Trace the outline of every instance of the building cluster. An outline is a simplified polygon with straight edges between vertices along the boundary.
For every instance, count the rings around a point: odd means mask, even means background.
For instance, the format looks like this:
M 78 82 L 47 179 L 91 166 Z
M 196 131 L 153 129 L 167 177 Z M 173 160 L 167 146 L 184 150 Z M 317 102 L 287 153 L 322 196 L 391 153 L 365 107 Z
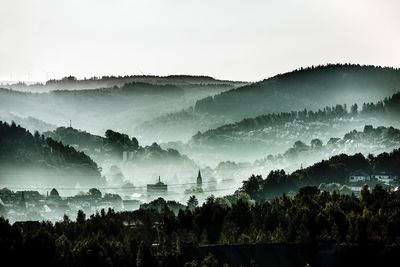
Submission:
M 91 189 L 88 193 L 67 197 L 61 197 L 56 189 L 52 189 L 49 194 L 44 195 L 36 191 L 18 191 L 14 192 L 6 188 L 0 189 L 0 215 L 5 217 L 12 221 L 39 220 L 49 220 L 53 221 L 62 219 L 65 214 L 69 216 L 74 217 L 79 209 L 88 214 L 92 214 L 103 209 L 107 210 L 111 208 L 115 210 L 133 210 L 139 208 L 140 204 L 140 200 L 130 199 L 123 200 L 120 195 L 107 193 L 103 195 L 98 189 Z
M 365 183 L 369 182 L 374 183 L 380 183 L 388 185 L 399 182 L 397 176 L 384 172 L 375 173 L 371 174 L 368 174 L 364 172 L 359 171 L 359 172 L 352 173 L 349 177 L 349 183 Z
M 107 210 L 111 208 L 117 211 L 135 210 L 141 206 L 141 201 L 137 199 L 124 199 L 118 194 L 107 193 L 103 194 L 96 188 L 92 188 L 86 193 L 80 193 L 74 196 L 62 197 L 57 190 L 53 188 L 50 192 L 42 194 L 38 191 L 27 190 L 23 191 L 13 191 L 7 188 L 0 189 L 0 216 L 3 216 L 14 222 L 17 221 L 36 220 L 50 220 L 52 221 L 61 220 L 65 214 L 74 218 L 79 210 L 83 210 L 87 214 L 93 214 L 102 210 Z M 161 181 L 160 175 L 157 182 L 153 184 L 147 184 L 146 189 L 149 197 L 160 196 L 166 196 L 168 193 L 168 185 Z M 185 191 L 185 193 L 203 193 L 203 183 L 201 174 L 199 170 L 196 180 L 190 188 Z
M 166 195 L 168 192 L 168 185 L 162 182 L 160 177 L 159 175 L 158 180 L 155 184 L 147 184 L 147 193 L 149 194 Z M 200 170 L 199 169 L 195 184 L 195 186 L 192 186 L 184 191 L 186 194 L 199 193 L 203 193 L 203 187 L 202 189 L 203 183 L 202 178 Z

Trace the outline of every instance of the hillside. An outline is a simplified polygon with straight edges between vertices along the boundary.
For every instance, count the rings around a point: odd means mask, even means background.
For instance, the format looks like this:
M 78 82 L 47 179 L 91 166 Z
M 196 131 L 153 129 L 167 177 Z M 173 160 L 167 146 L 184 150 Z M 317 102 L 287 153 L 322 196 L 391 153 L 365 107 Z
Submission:
M 108 129 L 114 129 L 138 136 L 141 141 L 149 144 L 155 141 L 153 137 L 134 132 L 135 127 L 144 122 L 169 113 L 185 109 L 191 106 L 199 99 L 237 87 L 236 83 L 224 83 L 214 79 L 212 84 L 210 78 L 208 83 L 200 83 L 204 81 L 199 78 L 186 83 L 186 79 L 177 77 L 171 80 L 170 84 L 155 83 L 133 82 L 93 89 L 71 90 L 60 90 L 41 92 L 33 90 L 26 92 L 9 89 L 0 89 L 0 114 L 12 112 L 21 117 L 26 117 L 30 116 L 47 123 L 59 126 L 69 125 L 70 119 L 75 127 L 89 131 L 96 134 L 102 134 Z M 75 84 L 80 82 L 71 82 Z M 172 81 L 176 81 L 175 85 Z
M 160 142 L 178 141 L 186 142 L 199 131 L 204 131 L 221 126 L 229 122 L 221 116 L 211 115 L 213 114 L 195 112 L 192 107 L 176 112 L 165 114 L 148 121 L 142 123 L 135 127 L 134 132 L 141 136 L 153 136 L 154 139 Z
M 326 141 L 316 138 L 309 143 L 298 140 L 285 152 L 277 154 L 270 154 L 253 162 L 248 161 L 244 162 L 224 161 L 219 163 L 212 171 L 212 175 L 216 178 L 222 180 L 228 177 L 235 179 L 235 183 L 241 179 L 255 173 L 262 173 L 266 170 L 277 169 L 284 169 L 286 172 L 295 170 L 301 167 L 305 168 L 325 159 L 326 160 L 338 154 L 353 154 L 360 153 L 367 157 L 370 154 L 377 154 L 391 151 L 395 148 L 400 148 L 400 130 L 392 127 L 379 127 L 375 128 L 367 124 L 362 131 L 353 130 L 345 134 L 342 138 L 334 137 L 330 138 Z
M 355 103 L 359 104 L 371 102 L 375 102 L 388 96 L 400 89 L 400 70 L 396 69 L 370 66 L 350 65 L 328 65 L 296 70 L 292 72 L 278 75 L 262 81 L 222 92 L 214 96 L 208 96 L 197 101 L 193 107 L 183 110 L 162 115 L 146 121 L 138 125 L 134 130 L 136 135 L 143 136 L 150 134 L 156 136 L 159 142 L 188 141 L 190 137 L 200 131 L 211 129 L 246 118 L 273 113 L 289 112 L 295 110 L 317 110 L 329 106 L 340 104 L 350 105 Z
M 177 150 L 170 148 L 164 149 L 154 142 L 150 145 L 141 145 L 136 138 L 111 130 L 106 131 L 104 137 L 91 134 L 87 132 L 75 129 L 71 127 L 60 127 L 55 130 L 43 134 L 66 145 L 72 146 L 79 151 L 83 151 L 99 164 L 110 183 L 120 185 L 124 182 L 129 182 L 137 184 L 144 184 L 152 181 L 162 173 L 165 180 L 173 180 L 175 175 L 179 175 L 181 179 L 187 177 L 194 175 L 198 167 L 194 161 Z
M 82 185 L 102 185 L 102 179 L 96 163 L 88 156 L 82 152 L 78 152 L 73 148 L 65 145 L 50 138 L 46 138 L 37 132 L 33 136 L 29 131 L 14 123 L 11 124 L 0 122 L 0 178 L 1 184 L 16 186 L 21 185 L 25 187 L 30 186 L 34 187 L 42 185 L 47 187 L 54 186 L 74 186 L 78 183 Z
M 338 105 L 317 110 L 307 110 L 278 113 L 273 113 L 252 118 L 247 118 L 235 123 L 228 124 L 194 135 L 188 145 L 182 145 L 178 146 L 174 143 L 166 144 L 167 147 L 174 147 L 198 161 L 216 159 L 220 161 L 230 160 L 253 161 L 257 155 L 261 158 L 269 154 L 281 153 L 290 148 L 293 143 L 299 140 L 308 143 L 313 139 L 318 138 L 326 142 L 332 137 L 339 137 L 352 130 L 362 130 L 365 125 L 382 126 L 391 126 L 399 128 L 400 100 L 400 92 L 375 103 L 364 103 L 360 108 L 355 104 L 349 107 L 345 105 Z M 202 152 L 204 157 L 200 158 Z M 197 158 L 192 154 L 196 154 Z
M 213 97 L 207 97 L 196 102 L 195 111 L 217 115 L 222 115 L 227 118 L 237 119 L 275 112 L 283 112 L 292 110 L 311 109 L 316 109 L 341 103 L 349 104 L 376 101 L 394 93 L 395 90 L 400 88 L 400 70 L 386 67 L 365 66 L 348 64 L 344 65 L 337 64 L 322 66 L 312 67 L 278 75 L 262 81 L 221 93 Z

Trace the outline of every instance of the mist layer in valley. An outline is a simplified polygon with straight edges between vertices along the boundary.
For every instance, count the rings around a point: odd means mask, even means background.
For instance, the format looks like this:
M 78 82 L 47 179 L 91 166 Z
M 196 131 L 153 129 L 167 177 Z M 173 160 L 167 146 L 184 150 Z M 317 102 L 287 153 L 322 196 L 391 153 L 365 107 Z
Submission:
M 199 99 L 231 89 L 244 84 L 244 82 L 222 81 L 202 76 L 176 76 L 160 77 L 135 76 L 131 77 L 105 77 L 101 79 L 79 80 L 69 77 L 60 81 L 50 81 L 43 85 L 36 85 L 28 86 L 16 84 L 0 90 L 0 100 L 2 104 L 0 108 L 0 117 L 7 120 L 12 116 L 27 118 L 31 117 L 43 121 L 43 125 L 36 125 L 39 131 L 49 130 L 49 125 L 68 126 L 71 122 L 77 129 L 84 129 L 95 134 L 102 134 L 108 129 L 112 129 L 135 135 L 144 143 L 163 140 L 163 136 L 157 135 L 151 137 L 135 130 L 137 126 L 144 122 L 165 114 L 188 109 Z
M 34 85 L 16 84 L 0 90 L 1 150 L 1 164 L 0 180 L 1 186 L 13 190 L 33 189 L 45 195 L 54 188 L 64 197 L 91 196 L 90 190 L 94 188 L 113 198 L 145 203 L 161 197 L 184 203 L 194 194 L 201 203 L 211 194 L 218 198 L 233 193 L 242 187 L 243 181 L 255 174 L 268 175 L 272 170 L 281 169 L 287 173 L 308 167 L 341 154 L 353 155 L 360 153 L 364 156 L 389 152 L 400 146 L 400 94 L 396 92 L 400 86 L 399 69 L 354 65 L 328 65 L 303 69 L 280 75 L 252 84 L 230 81 L 222 81 L 203 76 L 141 76 L 107 77 L 78 80 L 72 77 Z

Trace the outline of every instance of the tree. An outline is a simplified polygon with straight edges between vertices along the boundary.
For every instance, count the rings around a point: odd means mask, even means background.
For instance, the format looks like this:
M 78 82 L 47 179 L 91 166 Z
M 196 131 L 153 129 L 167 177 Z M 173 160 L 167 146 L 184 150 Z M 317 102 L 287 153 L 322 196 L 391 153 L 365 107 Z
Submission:
M 94 197 L 97 198 L 101 198 L 102 196 L 102 195 L 101 191 L 95 188 L 91 188 L 89 191 L 89 194 Z
M 372 198 L 371 193 L 370 193 L 368 185 L 364 185 L 361 190 L 360 195 L 361 195 L 361 199 L 362 203 L 363 203 L 367 205 L 371 202 Z
M 258 199 L 259 193 L 260 187 L 261 189 L 261 184 L 263 181 L 262 177 L 260 175 L 254 176 L 256 175 L 252 175 L 248 180 L 243 181 L 243 183 L 242 190 L 255 199 Z
M 304 142 L 300 141 L 296 141 L 293 146 L 293 148 L 298 149 L 306 149 L 307 147 L 307 146 Z
M 352 105 L 351 108 L 351 114 L 353 115 L 357 115 L 358 113 L 358 106 L 356 103 Z
M 192 210 L 198 206 L 198 201 L 195 195 L 194 195 L 190 196 L 190 197 L 187 203 L 188 208 Z
M 85 223 L 86 217 L 86 215 L 82 210 L 78 210 L 77 215 L 77 220 L 76 218 L 77 223 L 81 224 Z
M 49 196 L 54 199 L 60 199 L 60 196 L 58 192 L 54 187 L 50 192 L 50 195 Z
M 315 139 L 311 140 L 311 147 L 314 148 L 321 148 L 323 144 L 321 140 L 319 139 Z
M 40 134 L 36 129 L 34 132 L 34 138 L 37 140 L 41 139 L 40 138 Z

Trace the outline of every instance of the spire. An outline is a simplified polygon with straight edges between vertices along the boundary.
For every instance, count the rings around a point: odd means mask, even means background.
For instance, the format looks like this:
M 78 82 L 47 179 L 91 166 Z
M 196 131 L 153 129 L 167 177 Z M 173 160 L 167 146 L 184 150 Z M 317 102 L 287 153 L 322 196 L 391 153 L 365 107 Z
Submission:
M 202 178 L 201 174 L 200 169 L 199 170 L 196 183 L 198 188 L 201 188 L 202 186 Z

